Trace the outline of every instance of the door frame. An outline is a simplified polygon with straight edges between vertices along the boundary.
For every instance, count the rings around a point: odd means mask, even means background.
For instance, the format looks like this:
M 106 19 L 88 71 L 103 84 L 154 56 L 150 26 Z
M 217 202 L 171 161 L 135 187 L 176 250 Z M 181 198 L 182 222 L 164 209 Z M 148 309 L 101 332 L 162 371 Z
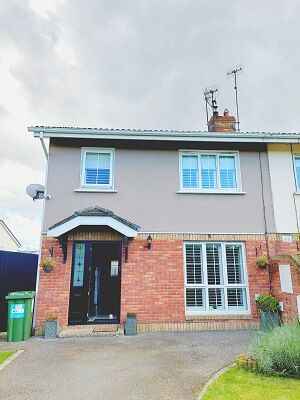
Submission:
M 74 240 L 73 243 L 72 255 L 71 272 L 70 281 L 69 304 L 69 311 L 70 309 L 70 304 L 71 292 L 74 274 L 74 266 L 75 252 L 76 244 L 81 243 L 85 243 L 85 260 L 84 279 L 90 279 L 89 273 L 90 274 L 92 255 L 92 246 L 99 244 L 105 245 L 106 244 L 114 244 L 118 245 L 119 276 L 119 312 L 116 323 L 120 324 L 121 304 L 121 289 L 122 267 L 122 255 L 123 241 L 119 240 L 97 240 L 93 241 L 89 240 Z M 97 324 L 101 324 L 101 322 L 90 322 L 86 321 L 79 324 L 70 322 L 69 315 L 68 316 L 68 325 L 84 325 Z M 88 309 L 88 303 L 87 305 L 87 311 Z

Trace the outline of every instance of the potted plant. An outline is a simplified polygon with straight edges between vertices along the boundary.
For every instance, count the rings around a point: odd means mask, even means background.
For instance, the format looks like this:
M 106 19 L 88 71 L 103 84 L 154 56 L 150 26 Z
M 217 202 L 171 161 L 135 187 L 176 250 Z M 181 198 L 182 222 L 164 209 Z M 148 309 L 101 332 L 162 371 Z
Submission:
M 263 256 L 258 257 L 255 262 L 255 264 L 261 269 L 265 269 L 268 265 L 269 267 L 270 262 L 267 257 L 263 255 Z
M 50 314 L 45 323 L 45 339 L 50 339 L 57 338 L 57 337 L 59 333 L 59 320 L 57 315 Z
M 133 312 L 128 312 L 127 314 L 125 326 L 125 335 L 129 336 L 130 335 L 137 335 L 137 314 Z
M 47 257 L 42 259 L 40 263 L 44 271 L 44 272 L 48 273 L 52 271 L 56 266 L 56 264 L 52 257 L 50 255 Z
M 258 296 L 257 299 L 260 309 L 260 322 L 262 331 L 268 331 L 275 327 L 280 325 L 279 313 L 280 309 L 279 301 L 274 297 L 266 293 Z

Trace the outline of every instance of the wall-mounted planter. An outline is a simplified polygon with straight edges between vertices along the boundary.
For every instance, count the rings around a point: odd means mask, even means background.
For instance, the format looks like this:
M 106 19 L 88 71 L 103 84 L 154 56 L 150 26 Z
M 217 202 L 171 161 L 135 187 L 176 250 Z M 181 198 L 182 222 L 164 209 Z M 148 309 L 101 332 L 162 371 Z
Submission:
M 59 333 L 59 320 L 47 320 L 45 323 L 45 339 L 52 339 L 57 338 L 57 337 Z
M 267 256 L 261 256 L 256 259 L 255 263 L 259 268 L 260 269 L 265 269 L 269 266 L 270 262 L 269 261 L 266 257 Z
M 126 317 L 125 330 L 125 335 L 129 336 L 133 335 L 137 335 L 137 317 Z
M 44 271 L 44 272 L 49 273 L 53 271 L 54 267 L 49 265 L 43 265 L 42 267 Z

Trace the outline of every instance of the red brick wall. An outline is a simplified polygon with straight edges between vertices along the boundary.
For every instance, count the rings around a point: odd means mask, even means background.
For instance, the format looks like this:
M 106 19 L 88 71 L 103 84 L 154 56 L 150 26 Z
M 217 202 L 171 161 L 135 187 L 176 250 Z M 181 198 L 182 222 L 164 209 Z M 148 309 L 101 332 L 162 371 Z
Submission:
M 273 261 L 271 265 L 271 269 L 272 287 L 273 294 L 278 300 L 283 302 L 284 310 L 282 316 L 283 321 L 287 321 L 296 318 L 298 314 L 296 296 L 300 294 L 300 273 L 294 265 L 288 260 L 283 260 L 277 261 Z M 280 288 L 279 267 L 280 264 L 286 265 L 290 265 L 293 287 L 293 294 L 286 293 L 282 293 Z M 294 253 L 294 254 L 298 252 L 297 243 L 295 242 L 290 243 L 286 243 L 279 241 L 272 241 L 270 244 L 270 254 L 285 254 Z
M 49 256 L 49 249 L 53 248 L 53 257 L 57 264 L 57 267 L 50 273 L 45 273 L 41 267 L 40 269 L 39 288 L 37 302 L 36 326 L 43 326 L 50 314 L 54 314 L 58 315 L 60 321 L 60 325 L 64 326 L 68 324 L 69 297 L 70 289 L 70 282 L 72 259 L 72 251 L 73 241 L 68 242 L 67 260 L 65 264 L 63 262 L 62 250 L 57 239 L 47 238 L 43 238 L 42 251 L 42 258 Z
M 122 262 L 121 295 L 121 322 L 124 322 L 127 312 L 137 312 L 139 323 L 178 322 L 185 321 L 184 284 L 183 251 L 183 240 L 166 240 L 154 241 L 150 250 L 147 249 L 147 241 L 141 240 L 131 240 L 129 243 L 129 254 L 128 263 Z
M 266 246 L 265 242 L 259 241 L 252 241 L 246 241 L 245 244 L 246 261 L 248 277 L 250 304 L 251 312 L 255 320 L 258 320 L 260 313 L 259 308 L 255 299 L 255 294 L 270 293 L 269 273 L 267 268 L 262 271 L 255 263 L 256 258 L 257 260 L 256 249 L 261 248 L 259 255 L 266 255 L 267 253 Z
M 162 323 L 171 322 L 176 323 L 185 322 L 184 277 L 183 239 L 160 239 L 156 238 L 152 243 L 152 248 L 147 250 L 147 240 L 133 239 L 129 241 L 128 263 L 125 263 L 125 253 L 123 248 L 121 279 L 121 323 L 124 323 L 127 312 L 137 312 L 140 323 Z M 66 265 L 62 261 L 62 252 L 57 239 L 43 238 L 42 257 L 49 256 L 49 249 L 53 248 L 54 252 L 53 257 L 58 257 L 58 267 L 50 273 L 45 273 L 41 268 L 40 275 L 39 291 L 37 303 L 37 313 L 36 326 L 42 326 L 50 314 L 57 314 L 60 319 L 60 323 L 63 327 L 68 324 L 68 314 L 73 240 L 68 241 L 68 255 Z M 271 263 L 273 295 L 284 302 L 283 320 L 297 314 L 297 307 L 296 296 L 300 294 L 300 272 L 288 261 L 276 262 Z M 260 249 L 259 255 L 267 255 L 266 243 L 261 240 L 246 240 L 245 245 L 251 312 L 256 322 L 260 316 L 254 294 L 270 293 L 269 273 L 268 269 L 262 270 L 257 267 L 255 263 L 256 257 L 256 249 Z M 280 293 L 280 286 L 278 264 L 290 264 L 292 275 L 294 294 Z M 284 243 L 280 241 L 271 241 L 269 245 L 270 255 L 293 253 L 297 252 L 296 243 Z

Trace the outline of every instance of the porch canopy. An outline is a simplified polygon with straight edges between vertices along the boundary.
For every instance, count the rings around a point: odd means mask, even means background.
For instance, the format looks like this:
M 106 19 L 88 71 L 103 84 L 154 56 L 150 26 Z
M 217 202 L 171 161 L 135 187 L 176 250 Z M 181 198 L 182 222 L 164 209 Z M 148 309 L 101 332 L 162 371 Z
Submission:
M 131 222 L 116 215 L 112 211 L 96 206 L 77 211 L 69 217 L 57 223 L 50 227 L 47 233 L 47 237 L 59 237 L 80 226 L 107 226 L 119 232 L 125 236 L 130 237 L 136 237 L 140 228 L 139 226 L 132 223 Z

